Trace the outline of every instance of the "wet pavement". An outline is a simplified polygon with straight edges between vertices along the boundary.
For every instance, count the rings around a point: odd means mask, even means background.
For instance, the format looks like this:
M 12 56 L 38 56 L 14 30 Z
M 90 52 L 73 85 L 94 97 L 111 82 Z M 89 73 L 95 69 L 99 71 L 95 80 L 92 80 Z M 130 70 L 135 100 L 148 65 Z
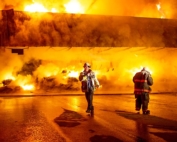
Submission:
M 0 97 L 0 142 L 118 142 L 125 141 L 140 142 L 144 141 L 161 142 L 167 141 L 176 142 L 177 138 L 177 94 L 151 94 L 149 108 L 151 111 L 150 115 L 137 114 L 134 109 L 135 107 L 135 100 L 133 95 L 94 95 L 94 105 L 95 109 L 94 116 L 91 116 L 85 112 L 87 106 L 84 95 L 47 96 L 35 96 L 15 97 L 11 96 L 5 97 Z

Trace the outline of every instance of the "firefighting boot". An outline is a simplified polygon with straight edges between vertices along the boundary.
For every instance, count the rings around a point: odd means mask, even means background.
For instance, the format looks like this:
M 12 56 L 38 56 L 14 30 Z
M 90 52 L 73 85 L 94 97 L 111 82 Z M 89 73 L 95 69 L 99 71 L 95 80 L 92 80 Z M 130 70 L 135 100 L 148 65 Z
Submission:
M 140 114 L 140 108 L 136 107 L 135 109 L 137 112 L 137 114 Z
M 86 113 L 90 113 L 91 111 L 92 110 L 88 109 L 87 108 Z
M 94 106 L 92 106 L 91 111 L 91 116 L 95 115 L 94 114 Z
M 143 114 L 146 115 L 150 114 L 150 110 L 147 110 L 143 111 Z

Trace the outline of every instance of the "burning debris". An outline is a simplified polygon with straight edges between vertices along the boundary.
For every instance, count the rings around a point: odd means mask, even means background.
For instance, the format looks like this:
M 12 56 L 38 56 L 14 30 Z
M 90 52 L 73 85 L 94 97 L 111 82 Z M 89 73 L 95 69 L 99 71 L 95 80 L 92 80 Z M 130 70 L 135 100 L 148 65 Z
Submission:
M 56 92 L 75 91 L 79 91 L 80 89 L 80 83 L 77 78 L 78 77 L 76 73 L 73 71 L 71 71 L 64 69 L 60 72 L 60 71 L 51 70 L 51 65 L 48 66 L 45 71 L 40 67 L 45 66 L 46 62 L 47 61 L 37 60 L 33 58 L 26 62 L 24 63 L 20 71 L 17 71 L 15 77 L 12 78 L 14 79 L 6 79 L 2 81 L 3 86 L 0 89 L 0 93 L 10 93 L 15 92 L 13 93 L 18 93 L 18 91 L 22 92 L 27 91 L 49 92 Z M 46 71 L 49 73 L 44 73 Z M 56 65 L 55 68 L 57 67 Z
M 2 81 L 3 86 L 8 86 L 12 81 L 12 79 L 7 79 Z
M 47 47 L 40 47 L 30 49 L 23 57 L 6 52 L 4 52 L 0 58 L 7 57 L 6 54 L 11 55 L 13 58 L 6 60 L 6 67 L 1 63 L 0 65 L 2 69 L 0 72 L 1 76 L 0 77 L 2 84 L 0 88 L 0 93 L 11 93 L 26 92 L 46 93 L 44 92 L 53 93 L 62 93 L 66 92 L 71 93 L 81 93 L 80 86 L 80 82 L 78 81 L 78 77 L 79 73 L 83 70 L 83 66 L 84 62 L 90 62 L 93 69 L 94 69 L 100 83 L 102 87 L 97 90 L 98 93 L 108 93 L 106 92 L 115 93 L 122 93 L 120 92 L 132 93 L 133 88 L 132 77 L 135 73 L 139 71 L 145 66 L 152 75 L 155 83 L 152 89 L 153 92 L 173 92 L 177 91 L 176 84 L 177 77 L 175 73 L 177 69 L 176 64 L 176 55 L 177 50 L 173 48 L 162 48 L 161 50 L 157 50 L 157 48 L 116 48 L 107 50 L 104 48 L 95 48 L 91 49 L 87 48 L 73 48 L 69 50 L 60 50 L 60 47 L 55 50 L 51 49 L 46 51 Z M 25 58 L 26 62 L 21 63 Z M 169 64 L 170 63 L 171 68 L 169 71 Z M 91 60 L 88 61 L 88 55 Z M 17 56 L 21 61 L 16 59 Z M 31 58 L 27 60 L 28 57 L 32 57 Z

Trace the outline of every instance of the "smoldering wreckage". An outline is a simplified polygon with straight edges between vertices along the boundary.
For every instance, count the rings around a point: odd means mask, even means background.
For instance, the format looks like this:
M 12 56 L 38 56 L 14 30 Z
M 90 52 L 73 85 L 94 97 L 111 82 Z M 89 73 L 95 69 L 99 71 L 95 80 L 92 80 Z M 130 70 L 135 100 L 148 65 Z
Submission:
M 0 11 L 0 41 L 1 55 L 5 54 L 4 51 L 9 50 L 13 53 L 23 56 L 26 49 L 33 48 L 62 48 L 60 49 L 66 48 L 65 50 L 69 52 L 72 48 L 86 48 L 89 50 L 93 49 L 100 50 L 98 49 L 109 50 L 117 48 L 125 50 L 134 47 L 156 48 L 157 50 L 163 48 L 177 48 L 177 32 L 176 19 L 141 18 L 135 17 L 92 15 L 81 14 L 55 13 L 32 13 L 20 11 L 15 11 L 12 9 Z M 52 92 L 52 91 L 59 92 L 73 91 L 75 92 L 80 91 L 80 83 L 78 80 L 77 75 L 71 76 L 67 75 L 72 72 L 72 69 L 60 69 L 56 74 L 39 77 L 33 73 L 46 61 L 38 58 L 30 58 L 28 61 L 24 62 L 22 67 L 12 74 L 31 77 L 32 86 L 26 86 L 26 88 L 16 84 L 13 78 L 9 78 L 3 79 L 1 84 L 0 93 L 13 93 L 24 92 L 24 90 L 32 91 L 37 90 Z M 104 88 L 104 84 L 110 88 L 114 88 L 115 86 L 120 87 L 124 82 L 119 80 L 120 84 L 118 86 L 115 82 L 111 84 L 109 79 L 104 76 L 99 78 L 101 84 L 103 84 L 103 90 Z M 106 62 L 109 62 L 105 72 L 116 70 L 114 67 L 118 60 L 110 61 L 108 57 L 105 57 Z M 76 53 L 77 59 L 73 64 L 77 63 L 77 65 L 82 67 L 82 64 L 87 61 L 87 58 L 82 59 L 83 56 L 79 57 L 77 56 L 81 53 Z M 132 92 L 132 85 L 128 85 L 124 89 L 125 92 L 127 88 Z M 65 60 L 67 57 L 66 55 L 64 60 L 60 57 L 60 61 Z M 122 53 L 117 53 L 116 58 Z M 57 75 L 62 77 L 58 79 Z M 59 66 L 63 66 L 61 62 Z M 94 63 L 91 58 L 90 61 Z
M 63 79 L 65 83 L 58 82 L 56 77 L 54 76 L 52 76 L 40 78 L 34 76 L 33 73 L 42 63 L 42 61 L 40 60 L 31 59 L 30 61 L 24 64 L 21 70 L 16 73 L 16 76 L 20 75 L 18 74 L 25 76 L 29 76 L 27 75 L 33 76 L 33 85 L 31 86 L 22 86 L 12 83 L 15 81 L 12 79 L 6 79 L 1 82 L 2 86 L 0 89 L 0 93 L 17 93 L 30 92 L 34 92 L 34 88 L 36 91 L 37 92 L 41 93 L 46 92 L 58 92 L 60 93 L 72 91 L 78 92 L 80 89 L 79 85 L 80 86 L 78 78 L 74 77 L 69 77 L 68 74 L 72 72 L 68 70 L 62 70 L 60 73 L 61 76 L 63 76 Z M 68 76 L 67 78 L 65 77 Z

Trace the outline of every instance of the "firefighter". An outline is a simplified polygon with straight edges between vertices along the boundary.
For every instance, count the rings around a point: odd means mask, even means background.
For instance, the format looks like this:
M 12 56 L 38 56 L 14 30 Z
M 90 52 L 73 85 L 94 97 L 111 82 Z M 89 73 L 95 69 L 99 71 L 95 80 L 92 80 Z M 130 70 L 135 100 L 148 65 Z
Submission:
M 87 100 L 87 104 L 88 104 L 86 112 L 89 113 L 90 113 L 93 108 L 93 96 L 95 89 L 99 87 L 99 82 L 96 77 L 94 72 L 91 69 L 91 67 L 89 63 L 85 63 L 83 67 L 84 67 L 84 70 L 81 72 L 79 76 L 79 80 L 80 80 L 82 85 L 81 86 L 82 92 L 86 93 L 85 94 L 86 100 Z
M 143 69 L 139 72 L 136 73 L 133 78 L 134 86 L 134 92 L 136 100 L 135 104 L 136 110 L 139 114 L 139 112 L 142 108 L 143 114 L 149 114 L 150 112 L 150 110 L 148 110 L 149 98 L 149 94 L 151 91 L 151 90 L 150 86 L 153 85 L 153 80 L 151 76 L 150 71 L 149 73 L 145 67 L 143 67 Z

